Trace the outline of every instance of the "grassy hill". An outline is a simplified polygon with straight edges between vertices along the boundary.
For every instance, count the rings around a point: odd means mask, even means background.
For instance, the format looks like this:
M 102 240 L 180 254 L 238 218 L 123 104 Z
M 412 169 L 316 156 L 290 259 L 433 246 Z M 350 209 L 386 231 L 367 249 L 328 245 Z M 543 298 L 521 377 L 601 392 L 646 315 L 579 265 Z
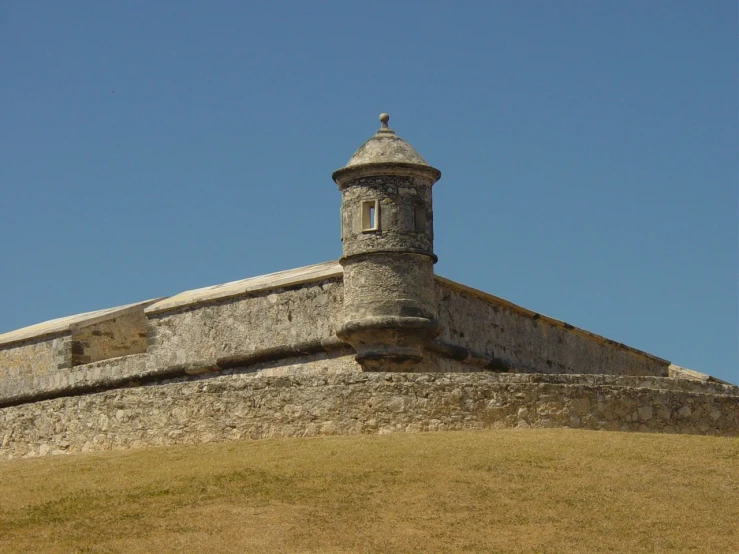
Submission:
M 0 463 L 0 552 L 527 552 L 739 552 L 739 439 L 563 430 L 504 430 L 498 431 L 267 440 L 41 458 Z

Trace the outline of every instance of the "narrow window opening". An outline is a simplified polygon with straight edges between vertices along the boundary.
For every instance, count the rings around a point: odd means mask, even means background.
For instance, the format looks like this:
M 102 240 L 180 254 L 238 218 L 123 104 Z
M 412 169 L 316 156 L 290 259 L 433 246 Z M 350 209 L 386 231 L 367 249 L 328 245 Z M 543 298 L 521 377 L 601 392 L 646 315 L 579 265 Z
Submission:
M 375 231 L 379 230 L 379 204 L 378 200 L 362 201 L 362 231 Z
M 421 232 L 425 232 L 426 222 L 426 209 L 422 206 L 416 206 L 414 212 L 414 224 L 415 230 Z

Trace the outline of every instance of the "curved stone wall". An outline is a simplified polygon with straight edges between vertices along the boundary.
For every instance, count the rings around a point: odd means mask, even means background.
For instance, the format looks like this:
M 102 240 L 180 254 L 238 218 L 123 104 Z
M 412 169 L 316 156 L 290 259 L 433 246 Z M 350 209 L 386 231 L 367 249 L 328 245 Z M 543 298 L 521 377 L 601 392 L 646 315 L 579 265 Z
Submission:
M 476 373 L 458 374 L 346 373 L 268 377 L 260 375 L 235 374 L 183 382 L 162 383 L 31 403 L 0 409 L 0 458 L 7 459 L 52 454 L 252 438 L 519 427 L 556 427 L 739 436 L 739 387 L 655 377 L 628 377 L 597 375 L 544 375 Z

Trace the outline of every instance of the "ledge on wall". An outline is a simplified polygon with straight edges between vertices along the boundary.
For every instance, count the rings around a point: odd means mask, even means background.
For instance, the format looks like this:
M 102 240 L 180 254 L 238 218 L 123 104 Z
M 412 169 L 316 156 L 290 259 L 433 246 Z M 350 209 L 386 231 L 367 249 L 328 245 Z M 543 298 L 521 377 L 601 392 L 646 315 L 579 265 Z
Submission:
M 0 349 L 22 342 L 41 339 L 48 336 L 65 334 L 88 325 L 95 324 L 137 311 L 143 312 L 145 308 L 164 299 L 161 297 L 135 303 L 83 313 L 59 318 L 36 324 L 9 332 L 0 335 Z
M 731 383 L 697 371 L 678 366 L 674 364 L 670 364 L 668 368 L 668 374 L 670 378 L 681 379 L 692 381 L 697 381 L 707 383 L 717 383 L 727 385 L 732 385 Z

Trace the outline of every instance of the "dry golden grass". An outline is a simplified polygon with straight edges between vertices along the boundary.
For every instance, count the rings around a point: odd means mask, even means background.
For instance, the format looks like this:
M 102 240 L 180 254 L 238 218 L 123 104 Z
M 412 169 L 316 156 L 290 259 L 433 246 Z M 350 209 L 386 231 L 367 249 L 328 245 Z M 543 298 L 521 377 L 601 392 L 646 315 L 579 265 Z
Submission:
M 500 431 L 268 440 L 0 462 L 0 552 L 455 552 L 739 552 L 739 439 L 561 430 L 508 430 Z

